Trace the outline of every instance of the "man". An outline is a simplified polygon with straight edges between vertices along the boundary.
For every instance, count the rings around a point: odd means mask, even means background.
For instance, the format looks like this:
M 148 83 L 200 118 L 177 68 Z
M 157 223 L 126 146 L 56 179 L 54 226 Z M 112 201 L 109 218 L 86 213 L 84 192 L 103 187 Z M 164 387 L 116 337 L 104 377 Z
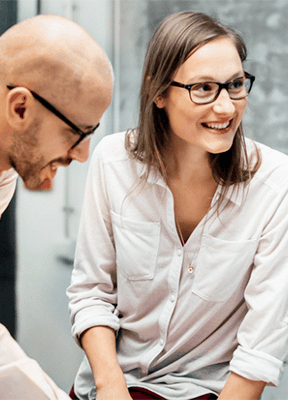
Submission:
M 99 125 L 100 118 L 111 102 L 113 87 L 113 75 L 110 63 L 104 52 L 92 38 L 80 26 L 69 20 L 59 16 L 41 15 L 13 26 L 0 37 L 0 215 L 5 210 L 14 193 L 17 176 L 21 177 L 26 187 L 30 189 L 38 188 L 46 180 L 52 180 L 56 173 L 58 166 L 68 166 L 72 160 L 84 162 L 89 158 L 89 137 Z M 11 337 L 3 325 L 0 325 L 0 399 L 11 400 L 69 399 L 68 395 L 61 391 L 41 369 L 36 361 L 29 359 L 18 345 Z

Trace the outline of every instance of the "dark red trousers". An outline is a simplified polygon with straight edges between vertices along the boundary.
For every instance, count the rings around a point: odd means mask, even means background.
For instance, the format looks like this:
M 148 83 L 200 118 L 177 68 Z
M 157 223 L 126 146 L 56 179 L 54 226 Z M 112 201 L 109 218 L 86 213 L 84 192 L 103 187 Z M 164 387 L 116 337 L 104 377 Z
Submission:
M 135 387 L 137 388 L 132 387 L 134 388 L 129 388 L 129 390 L 130 394 L 133 399 L 134 400 L 165 400 L 164 398 L 158 395 L 157 395 L 146 389 L 140 388 Z M 218 397 L 212 394 L 208 394 L 206 395 L 192 399 L 190 400 L 216 400 L 217 398 Z M 72 400 L 79 400 L 76 396 L 74 392 L 74 388 L 73 386 L 70 392 L 70 396 Z

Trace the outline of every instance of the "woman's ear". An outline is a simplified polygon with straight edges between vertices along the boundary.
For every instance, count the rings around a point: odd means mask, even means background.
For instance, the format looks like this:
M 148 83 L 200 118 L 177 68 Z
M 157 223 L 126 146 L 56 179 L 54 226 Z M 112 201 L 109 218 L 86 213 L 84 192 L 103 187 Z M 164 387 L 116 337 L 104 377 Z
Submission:
M 161 95 L 157 95 L 154 99 L 154 102 L 158 109 L 159 107 L 160 109 L 165 107 L 165 100 L 162 94 L 159 94 Z
M 6 99 L 6 115 L 7 121 L 13 129 L 26 129 L 34 118 L 34 109 L 33 105 L 34 103 L 34 99 L 31 93 L 28 89 L 21 87 L 16 87 L 8 92 Z

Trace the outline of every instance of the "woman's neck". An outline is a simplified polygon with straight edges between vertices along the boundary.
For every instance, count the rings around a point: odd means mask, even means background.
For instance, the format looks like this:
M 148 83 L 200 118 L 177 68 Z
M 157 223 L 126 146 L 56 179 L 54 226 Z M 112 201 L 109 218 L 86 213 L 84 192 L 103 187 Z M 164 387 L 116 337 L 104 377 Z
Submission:
M 168 180 L 174 179 L 183 181 L 196 183 L 199 182 L 203 183 L 209 181 L 214 180 L 209 158 L 209 154 L 202 149 L 188 144 L 182 141 L 179 143 L 172 142 L 166 148 L 164 152 L 164 161 L 166 168 L 166 172 Z

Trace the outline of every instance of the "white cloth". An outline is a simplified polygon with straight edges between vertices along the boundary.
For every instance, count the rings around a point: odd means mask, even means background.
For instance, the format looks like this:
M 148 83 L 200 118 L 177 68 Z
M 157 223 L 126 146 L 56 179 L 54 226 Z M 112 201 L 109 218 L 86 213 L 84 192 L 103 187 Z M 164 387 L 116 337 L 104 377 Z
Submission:
M 97 147 L 91 160 L 81 221 L 71 285 L 68 289 L 73 327 L 72 332 L 76 340 L 88 328 L 99 325 L 109 326 L 119 331 L 117 342 L 118 359 L 128 385 L 144 386 L 168 399 L 188 399 L 210 392 L 220 393 L 231 370 L 249 379 L 265 381 L 269 384 L 277 385 L 287 356 L 288 340 L 288 156 L 257 143 L 262 155 L 262 165 L 246 190 L 242 184 L 233 192 L 230 187 L 224 201 L 226 207 L 218 217 L 214 207 L 197 227 L 183 248 L 177 234 L 174 213 L 173 195 L 157 171 L 152 170 L 144 187 L 141 182 L 145 167 L 129 157 L 124 148 L 124 133 L 105 137 Z M 93 379 L 89 365 L 85 357 L 76 379 L 76 393 L 86 400 L 93 386 Z M 247 139 L 249 152 L 255 151 L 253 142 Z M 190 260 L 194 265 L 194 274 L 187 271 Z M 220 191 L 219 186 L 211 204 L 216 202 Z
M 68 400 L 71 398 L 56 386 L 54 382 L 47 376 L 36 361 L 29 358 L 17 343 L 11 336 L 6 328 L 0 323 L 0 400 Z M 14 193 L 18 174 L 12 169 L 1 172 L 0 179 L 0 216 L 6 209 Z
M 14 169 L 10 169 L 6 171 L 2 171 L 0 175 L 0 217 L 8 206 L 14 193 L 16 185 L 16 182 L 18 175 Z
M 67 400 L 71 398 L 56 386 L 54 382 L 47 376 L 36 361 L 28 357 L 2 324 L 0 324 L 0 400 Z

